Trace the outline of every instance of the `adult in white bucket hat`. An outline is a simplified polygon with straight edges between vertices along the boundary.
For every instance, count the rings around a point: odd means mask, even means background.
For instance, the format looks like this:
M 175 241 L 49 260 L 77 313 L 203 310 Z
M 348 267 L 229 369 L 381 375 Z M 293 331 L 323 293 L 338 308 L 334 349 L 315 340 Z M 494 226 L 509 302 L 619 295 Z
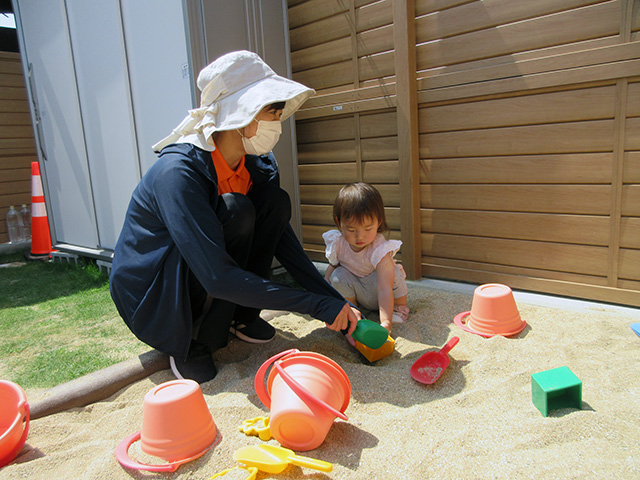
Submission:
M 260 309 L 282 310 L 308 314 L 327 323 L 332 330 L 352 333 L 360 316 L 323 278 L 306 255 L 289 224 L 291 207 L 288 195 L 279 186 L 278 167 L 271 150 L 279 138 L 282 121 L 291 116 L 315 91 L 278 75 L 255 53 L 240 51 L 223 55 L 201 71 L 197 84 L 202 93 L 200 107 L 189 111 L 187 117 L 166 137 L 153 147 L 159 154 L 158 160 L 146 173 L 134 191 L 115 250 L 110 279 L 111 294 L 120 314 L 131 330 L 140 340 L 169 355 L 173 372 L 180 378 L 190 378 L 202 383 L 215 377 L 217 371 L 210 353 L 227 345 L 229 332 L 243 340 L 255 343 L 267 342 L 275 336 L 275 329 L 259 316 Z M 288 287 L 268 280 L 274 256 L 305 290 Z

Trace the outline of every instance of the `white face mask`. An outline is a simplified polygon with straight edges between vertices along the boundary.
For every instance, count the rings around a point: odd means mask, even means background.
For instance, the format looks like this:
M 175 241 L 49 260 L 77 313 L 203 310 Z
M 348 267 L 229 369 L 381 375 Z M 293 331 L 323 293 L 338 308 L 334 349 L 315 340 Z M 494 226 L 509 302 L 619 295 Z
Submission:
M 281 134 L 281 121 L 267 121 L 262 120 L 257 121 L 258 125 L 255 135 L 249 138 L 246 137 L 238 130 L 241 135 L 244 148 L 247 154 L 258 155 L 263 155 L 269 153 L 277 143 Z

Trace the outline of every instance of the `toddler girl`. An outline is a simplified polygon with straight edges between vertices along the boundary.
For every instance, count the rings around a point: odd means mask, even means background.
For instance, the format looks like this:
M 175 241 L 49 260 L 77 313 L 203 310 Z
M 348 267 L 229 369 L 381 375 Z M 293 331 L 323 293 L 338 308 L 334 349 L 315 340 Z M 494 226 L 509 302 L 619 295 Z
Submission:
M 339 230 L 331 230 L 323 234 L 326 247 L 326 256 L 330 264 L 325 275 L 326 280 L 350 302 L 370 310 L 379 310 L 381 325 L 390 331 L 392 322 L 403 323 L 408 317 L 406 275 L 401 265 L 397 265 L 393 258 L 403 242 L 397 240 L 387 240 L 382 233 L 388 231 L 382 198 L 378 190 L 368 184 L 360 182 L 346 185 L 339 192 L 334 202 L 333 209 L 334 220 Z

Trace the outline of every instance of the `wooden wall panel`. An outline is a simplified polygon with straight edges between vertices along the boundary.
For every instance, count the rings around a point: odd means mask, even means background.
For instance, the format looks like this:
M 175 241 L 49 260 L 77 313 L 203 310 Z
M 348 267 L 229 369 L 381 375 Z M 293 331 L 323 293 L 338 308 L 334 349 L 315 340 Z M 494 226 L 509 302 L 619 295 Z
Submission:
M 300 164 L 316 163 L 317 164 L 343 162 L 352 162 L 354 159 L 354 153 L 356 142 L 353 140 L 346 140 L 344 141 L 329 142 L 317 144 L 306 144 L 298 146 L 298 159 Z
M 609 219 L 605 216 L 596 216 L 556 214 L 522 213 L 483 211 L 422 209 L 421 214 L 421 226 L 423 231 L 436 234 L 465 235 L 478 237 L 503 238 L 517 240 L 533 240 L 545 242 L 567 243 L 600 246 L 607 246 L 609 240 L 608 229 Z M 625 246 L 630 246 L 634 242 L 630 239 L 638 228 L 638 223 L 629 223 L 625 235 L 628 239 Z
M 626 280 L 631 280 L 640 281 L 640 250 L 622 249 L 620 250 L 619 273 L 619 278 Z
M 313 2 L 305 2 L 292 6 L 288 8 L 289 29 L 294 29 L 303 25 L 319 21 L 338 14 L 348 11 L 348 3 L 338 0 L 316 0 Z
M 620 23 L 629 2 L 512 2 L 490 0 L 460 4 L 417 20 L 419 40 L 438 40 L 419 47 L 418 56 L 421 68 L 444 67 L 422 72 L 420 108 L 423 257 L 423 274 L 463 279 L 484 277 L 494 282 L 496 274 L 526 286 L 548 286 L 541 279 L 624 289 L 637 288 L 637 279 L 628 273 L 636 258 L 640 197 L 636 182 L 640 174 L 636 153 L 640 148 L 639 126 L 640 92 L 637 81 L 631 81 L 621 97 L 619 79 L 639 73 L 640 44 L 620 44 L 624 26 Z M 577 252 L 598 257 L 592 264 L 580 268 Z M 624 291 L 620 296 L 640 304 L 640 296 Z M 620 101 L 626 97 L 626 119 L 619 119 Z M 595 291 L 598 298 L 611 297 L 611 291 Z M 531 33 L 535 27 L 546 33 L 535 38 Z M 620 137 L 625 153 L 614 145 Z M 466 42 L 471 46 L 463 52 L 458 47 Z M 617 194 L 620 198 L 619 209 L 615 209 Z M 529 251 L 530 241 L 538 249 Z
M 363 162 L 362 167 L 362 171 L 363 181 L 372 184 L 399 184 L 399 165 L 398 161 L 376 161 L 374 162 Z
M 304 228 L 307 223 L 332 228 L 331 207 L 336 193 L 342 185 L 356 181 L 367 181 L 379 187 L 386 205 L 399 206 L 398 181 L 398 145 L 395 110 L 388 110 L 392 105 L 384 97 L 390 92 L 383 90 L 377 80 L 394 75 L 393 12 L 393 0 L 346 0 L 319 4 L 312 2 L 290 4 L 290 32 L 292 55 L 293 78 L 316 89 L 319 94 L 307 104 L 310 108 L 333 104 L 335 95 L 367 103 L 369 111 L 361 114 L 353 107 L 348 110 L 333 106 L 325 110 L 326 120 L 312 113 L 306 120 L 297 120 L 297 127 L 299 175 L 304 242 L 313 250 L 317 250 L 320 236 L 314 233 L 314 238 L 306 238 L 309 230 Z M 366 82 L 373 82 L 372 87 L 359 89 Z M 297 117 L 304 119 L 306 114 L 302 110 Z M 327 10 L 322 13 L 315 11 L 325 6 Z M 342 115 L 334 116 L 339 111 Z
M 603 87 L 547 93 L 441 106 L 420 109 L 419 125 L 422 131 L 437 132 L 515 126 L 602 119 L 610 119 L 614 118 L 615 85 Z M 492 115 L 486 115 L 489 110 Z
M 421 156 L 433 158 L 450 158 L 470 156 L 497 156 L 509 153 L 514 155 L 605 152 L 612 151 L 613 120 L 596 120 L 592 121 L 511 127 L 505 128 L 422 134 L 420 140 Z
M 418 47 L 418 69 L 421 70 L 487 58 L 502 56 L 524 51 L 528 51 L 604 37 L 618 35 L 620 30 L 620 0 L 607 2 L 546 16 L 536 18 L 526 21 L 500 25 L 500 30 L 489 28 L 453 37 L 443 38 L 435 42 L 426 43 Z
M 397 137 L 393 136 L 394 137 L 383 137 L 364 139 L 361 140 L 362 160 L 388 160 L 397 158 L 398 145 L 397 142 Z
M 0 91 L 0 100 L 19 101 L 27 101 L 27 94 L 25 88 L 2 88 Z M 7 53 L 0 52 L 0 56 L 4 57 L 0 60 L 7 61 L 8 52 Z
M 569 10 L 587 5 L 601 2 L 603 0 L 593 0 L 589 2 L 582 0 L 538 0 L 534 2 L 521 2 L 510 0 L 485 0 L 481 2 L 475 1 L 464 4 L 458 8 L 451 8 L 435 11 L 429 16 L 430 11 L 417 5 L 424 2 L 417 1 L 416 13 L 418 17 L 416 21 L 417 39 L 418 43 L 441 39 L 472 32 L 487 29 Z
M 352 53 L 351 47 L 352 45 L 350 36 L 346 36 L 317 45 L 307 47 L 296 51 L 292 53 L 291 58 L 293 68 L 297 71 L 307 70 L 351 59 Z M 358 44 L 358 55 L 361 57 L 391 50 L 393 49 L 393 28 L 390 24 L 383 27 L 363 32 L 356 35 L 356 40 Z
M 298 51 L 312 46 L 325 44 L 337 39 L 350 36 L 353 31 L 358 33 L 379 28 L 392 23 L 391 14 L 391 0 L 383 0 L 367 4 L 359 5 L 363 2 L 356 2 L 356 6 L 360 7 L 355 22 L 351 19 L 346 2 L 343 2 L 345 7 L 334 8 L 333 12 L 339 12 L 325 18 L 317 19 L 318 4 L 308 3 L 295 12 L 293 8 L 289 8 L 290 32 L 291 48 L 294 54 Z M 294 13 L 294 19 L 290 16 Z
M 340 164 L 330 164 L 322 163 L 324 164 L 300 165 L 298 171 L 300 184 L 317 184 L 321 185 L 332 184 L 336 184 L 341 185 L 357 181 L 358 177 L 356 166 L 354 163 Z
M 606 185 L 421 185 L 421 208 L 482 210 L 493 211 L 528 212 L 593 215 L 608 215 L 610 206 L 611 187 Z M 631 204 L 635 198 L 635 191 L 633 197 L 629 192 L 627 203 Z
M 640 117 L 640 82 L 630 82 L 628 86 L 627 99 L 627 117 Z
M 351 39 L 347 36 L 318 45 L 299 50 L 291 54 L 292 67 L 297 71 L 306 70 L 334 63 L 341 62 L 350 61 L 352 55 L 351 48 Z
M 622 189 L 622 216 L 640 216 L 640 184 L 625 184 Z
M 298 144 L 318 143 L 339 140 L 353 139 L 355 135 L 355 126 L 352 118 L 333 118 L 326 120 L 313 121 L 305 122 L 298 122 L 296 125 Z
M 344 0 L 340 11 L 314 12 L 291 28 L 295 78 L 319 90 L 298 114 L 299 168 L 304 243 L 311 255 L 323 259 L 321 231 L 332 227 L 330 202 L 341 184 L 358 179 L 375 184 L 383 194 L 394 236 L 409 215 L 398 208 L 408 195 L 399 188 L 408 165 L 399 152 L 406 148 L 406 130 L 398 131 L 397 106 L 408 97 L 395 85 L 408 75 L 402 70 L 412 63 L 395 58 L 395 41 L 406 56 L 406 36 L 393 32 L 392 15 L 415 9 L 415 37 L 419 146 L 419 240 L 423 275 L 475 282 L 501 281 L 516 287 L 640 305 L 640 21 L 640 2 L 633 0 L 390 0 L 363 3 Z M 290 2 L 300 13 L 314 2 Z
M 394 60 L 392 0 L 367 1 L 341 0 L 321 0 L 317 2 L 308 2 L 290 6 L 289 11 L 292 68 L 294 79 L 312 87 L 321 92 L 348 88 L 366 81 L 373 81 L 386 76 L 394 75 Z M 326 7 L 326 12 L 317 11 Z
M 359 180 L 359 175 L 356 163 L 324 163 L 320 164 L 299 165 L 299 184 L 343 184 L 355 182 Z M 363 180 L 369 183 L 387 183 L 398 184 L 398 161 L 375 161 L 373 162 L 363 162 L 361 169 Z
M 570 66 L 589 61 L 589 56 L 578 54 L 561 55 L 563 62 L 556 62 L 556 58 L 526 61 L 505 67 L 485 68 L 470 71 L 465 71 L 438 76 L 421 78 L 418 83 L 421 89 L 419 96 L 422 103 L 436 104 L 486 96 L 522 95 L 545 89 L 575 88 L 576 83 L 593 84 L 613 83 L 617 80 L 634 75 L 640 70 L 640 61 L 638 57 L 638 42 L 621 47 L 607 47 L 591 52 L 601 57 L 612 53 L 621 58 L 605 64 Z M 558 70 L 545 72 L 546 68 L 553 68 L 554 64 Z
M 625 143 L 625 150 L 632 151 L 636 151 L 640 150 L 640 117 L 629 117 L 626 122 Z
M 623 217 L 621 221 L 620 243 L 621 247 L 626 248 L 640 249 L 640 217 Z
M 352 61 L 346 61 L 312 69 L 296 72 L 292 75 L 294 80 L 309 86 L 317 90 L 321 90 L 342 85 L 348 85 L 353 83 L 353 70 Z
M 306 70 L 296 71 L 293 75 L 293 79 L 299 82 L 310 86 L 319 91 L 333 87 L 352 84 L 354 75 L 353 62 L 350 60 L 335 63 Z M 394 74 L 394 61 L 393 52 L 376 55 L 367 55 L 357 60 L 359 76 L 360 80 L 370 80 L 389 76 Z
M 361 115 L 359 120 L 360 126 L 360 138 L 373 138 L 383 136 L 389 136 L 396 135 L 396 124 L 397 120 L 395 112 L 384 112 L 375 114 Z
M 622 189 L 620 231 L 620 248 L 618 263 L 619 286 L 640 290 L 640 133 L 636 130 L 640 129 L 640 82 L 636 80 L 629 83 L 627 93 L 625 132 L 624 136 L 625 142 L 622 177 Z M 640 2 L 635 1 L 634 6 L 633 28 L 637 30 L 640 26 Z
M 423 252 L 429 252 L 431 256 L 495 264 L 504 264 L 516 267 L 533 268 L 543 270 L 558 271 L 606 277 L 607 269 L 607 249 L 602 247 L 522 241 L 465 236 L 433 234 L 423 234 L 422 239 Z
M 33 130 L 27 97 L 26 87 L 19 53 L 0 52 L 0 244 L 9 242 L 8 230 L 6 224 L 6 215 L 11 205 L 19 207 L 23 204 L 31 205 L 31 162 L 38 160 L 36 154 Z
M 602 289 L 598 287 L 607 287 L 607 281 L 606 277 L 521 267 L 517 266 L 468 261 L 424 256 L 424 269 L 430 277 L 443 278 L 450 278 L 455 271 L 455 276 L 463 276 L 466 282 L 479 283 L 503 283 L 514 287 L 518 282 L 524 280 L 532 287 L 527 287 L 528 290 L 546 292 L 550 285 L 554 285 L 554 292 L 558 295 L 580 296 L 588 298 Z M 576 290 L 581 294 L 577 295 Z
M 612 173 L 612 153 L 596 153 L 545 155 L 516 155 L 512 156 L 427 159 L 421 160 L 421 182 L 435 184 L 501 183 L 520 184 L 536 183 L 549 184 L 588 184 L 609 183 Z M 626 176 L 640 175 L 640 155 L 636 162 L 629 161 Z M 637 162 L 636 168 L 631 167 Z
M 624 168 L 623 181 L 626 183 L 640 183 L 640 152 L 626 152 L 625 155 Z

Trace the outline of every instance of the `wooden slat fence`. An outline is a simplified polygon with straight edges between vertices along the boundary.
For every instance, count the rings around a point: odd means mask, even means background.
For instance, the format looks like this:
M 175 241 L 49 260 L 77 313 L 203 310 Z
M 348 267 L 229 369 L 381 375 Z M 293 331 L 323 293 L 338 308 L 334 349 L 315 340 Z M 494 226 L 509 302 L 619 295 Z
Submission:
M 332 226 L 330 205 L 336 192 L 344 183 L 361 180 L 374 184 L 383 193 L 393 237 L 403 239 L 402 262 L 412 278 L 425 276 L 481 283 L 500 282 L 519 288 L 640 306 L 640 0 L 289 0 L 289 18 L 294 78 L 319 92 L 296 114 L 300 189 L 304 244 L 312 259 L 324 260 L 321 234 Z
M 31 161 L 37 161 L 37 157 L 24 77 L 19 53 L 7 52 L 0 52 L 0 243 L 10 242 L 6 222 L 6 215 L 11 205 L 19 207 L 23 204 L 31 205 Z

